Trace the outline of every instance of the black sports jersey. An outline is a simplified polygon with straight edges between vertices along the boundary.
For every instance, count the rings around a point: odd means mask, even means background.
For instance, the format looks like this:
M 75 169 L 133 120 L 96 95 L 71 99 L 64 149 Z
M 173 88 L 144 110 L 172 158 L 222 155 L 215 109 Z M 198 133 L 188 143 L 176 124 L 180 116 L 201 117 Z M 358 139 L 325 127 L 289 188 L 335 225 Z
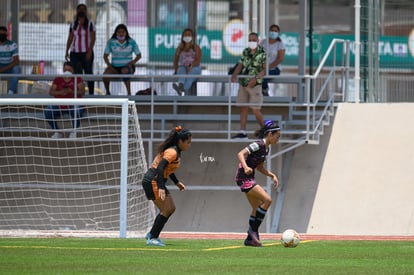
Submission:
M 237 182 L 245 179 L 249 179 L 254 178 L 255 172 L 255 168 L 256 170 L 257 166 L 264 162 L 267 156 L 269 151 L 265 144 L 264 140 L 258 140 L 248 145 L 246 148 L 249 152 L 249 154 L 246 158 L 246 165 L 253 169 L 253 173 L 249 175 L 246 175 L 242 166 L 240 162 L 237 170 L 235 181 Z

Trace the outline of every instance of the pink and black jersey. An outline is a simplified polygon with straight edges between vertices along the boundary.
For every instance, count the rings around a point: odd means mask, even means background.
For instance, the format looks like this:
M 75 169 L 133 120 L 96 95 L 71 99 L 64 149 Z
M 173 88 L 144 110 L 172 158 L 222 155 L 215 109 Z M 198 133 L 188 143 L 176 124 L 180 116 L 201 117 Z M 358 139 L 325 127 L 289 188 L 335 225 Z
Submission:
M 246 175 L 243 168 L 241 164 L 239 163 L 235 178 L 236 182 L 241 181 L 247 179 L 253 179 L 255 175 L 255 170 L 257 166 L 264 162 L 267 156 L 269 151 L 265 144 L 264 140 L 257 140 L 246 147 L 246 148 L 249 152 L 249 154 L 246 159 L 246 163 L 249 167 L 253 169 L 253 170 L 252 174 Z

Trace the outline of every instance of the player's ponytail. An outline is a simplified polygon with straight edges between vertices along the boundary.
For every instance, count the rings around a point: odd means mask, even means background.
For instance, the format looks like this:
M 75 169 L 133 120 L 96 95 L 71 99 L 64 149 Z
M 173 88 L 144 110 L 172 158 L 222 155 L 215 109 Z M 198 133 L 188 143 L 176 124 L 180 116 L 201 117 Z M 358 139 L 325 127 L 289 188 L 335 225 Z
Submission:
M 183 140 L 184 141 L 191 137 L 192 135 L 190 131 L 186 129 L 183 129 L 181 125 L 177 125 L 174 129 L 172 129 L 169 135 L 166 139 L 158 148 L 158 153 L 161 153 L 168 148 L 177 145 L 179 140 Z

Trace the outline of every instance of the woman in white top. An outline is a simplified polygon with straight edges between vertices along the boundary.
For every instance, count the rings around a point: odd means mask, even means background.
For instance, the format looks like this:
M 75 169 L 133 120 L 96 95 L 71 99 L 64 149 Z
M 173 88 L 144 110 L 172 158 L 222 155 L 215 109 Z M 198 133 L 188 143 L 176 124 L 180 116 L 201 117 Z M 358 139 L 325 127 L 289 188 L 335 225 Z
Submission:
M 267 54 L 267 58 L 269 65 L 269 70 L 268 75 L 280 75 L 280 70 L 279 66 L 282 62 L 284 58 L 285 54 L 285 48 L 283 42 L 279 36 L 280 32 L 280 28 L 277 24 L 270 25 L 268 39 L 262 41 L 260 44 L 265 50 Z M 268 95 L 268 80 L 263 77 L 262 88 L 263 95 Z

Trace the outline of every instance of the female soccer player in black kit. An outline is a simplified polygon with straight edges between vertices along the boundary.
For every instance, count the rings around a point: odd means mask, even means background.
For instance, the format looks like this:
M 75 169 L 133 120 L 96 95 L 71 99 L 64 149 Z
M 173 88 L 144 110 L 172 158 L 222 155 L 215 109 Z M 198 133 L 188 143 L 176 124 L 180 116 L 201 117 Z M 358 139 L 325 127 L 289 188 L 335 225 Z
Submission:
M 270 145 L 278 143 L 281 134 L 280 129 L 273 121 L 269 120 L 265 122 L 263 127 L 255 132 L 255 135 L 260 139 L 250 144 L 239 152 L 237 156 L 240 162 L 237 170 L 235 179 L 237 184 L 246 195 L 248 201 L 252 207 L 252 210 L 249 221 L 249 228 L 247 233 L 247 237 L 243 243 L 247 246 L 261 246 L 258 231 L 259 227 L 262 222 L 271 203 L 271 198 L 263 188 L 255 182 L 255 169 L 263 174 L 272 178 L 275 187 L 276 189 L 279 183 L 276 175 L 264 167 L 264 162 L 268 154 Z
M 179 168 L 181 159 L 181 152 L 187 150 L 190 146 L 192 139 L 191 131 L 183 129 L 180 125 L 174 128 L 166 139 L 158 148 L 158 153 L 149 169 L 144 176 L 142 183 L 146 196 L 150 200 L 152 200 L 159 210 L 159 213 L 156 217 L 151 230 L 146 235 L 146 241 L 147 245 L 156 246 L 165 246 L 164 242 L 159 239 L 159 235 L 169 218 L 175 212 L 175 205 L 171 195 L 165 184 L 169 177 L 182 192 L 185 188 L 185 185 L 176 178 L 174 171 Z

